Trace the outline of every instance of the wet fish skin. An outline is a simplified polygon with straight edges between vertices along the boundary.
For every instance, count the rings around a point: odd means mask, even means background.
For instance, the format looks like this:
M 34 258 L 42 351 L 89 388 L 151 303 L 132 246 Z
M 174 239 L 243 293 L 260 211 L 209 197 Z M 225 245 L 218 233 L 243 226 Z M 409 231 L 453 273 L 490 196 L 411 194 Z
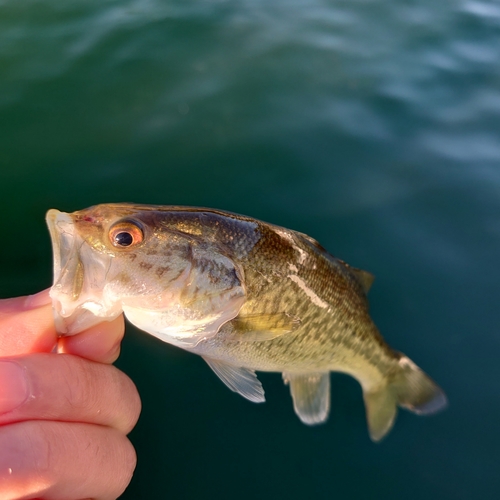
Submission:
M 437 385 L 405 356 L 393 350 L 386 344 L 369 316 L 366 294 L 373 278 L 369 273 L 353 268 L 331 255 L 309 236 L 248 217 L 212 209 L 188 207 L 106 204 L 69 214 L 52 210 L 46 215 L 54 246 L 54 285 L 52 291 L 56 322 L 62 334 L 74 334 L 95 322 L 114 318 L 123 311 L 133 324 L 165 341 L 201 355 L 228 387 L 254 402 L 264 401 L 264 393 L 254 371 L 278 371 L 290 386 L 296 413 L 307 424 L 320 423 L 327 419 L 330 402 L 329 372 L 333 370 L 349 374 L 359 381 L 363 390 L 370 434 L 373 440 L 380 440 L 392 427 L 398 405 L 418 413 L 431 413 L 446 406 L 446 397 Z M 110 242 L 109 233 L 120 224 L 135 224 L 142 231 L 143 241 L 121 249 Z

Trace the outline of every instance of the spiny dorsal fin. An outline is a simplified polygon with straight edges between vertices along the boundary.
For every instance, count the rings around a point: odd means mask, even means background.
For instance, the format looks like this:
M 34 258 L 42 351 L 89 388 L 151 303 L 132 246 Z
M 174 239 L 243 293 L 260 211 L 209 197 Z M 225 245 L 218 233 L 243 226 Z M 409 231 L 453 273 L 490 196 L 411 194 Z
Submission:
M 318 242 L 313 238 L 303 233 L 295 231 L 295 234 L 307 242 L 315 248 L 325 257 L 330 260 L 334 262 L 339 262 L 350 271 L 352 272 L 361 286 L 365 294 L 367 294 L 372 285 L 375 278 L 374 275 L 368 272 L 351 266 L 342 260 L 335 257 L 331 254 Z
M 318 373 L 296 374 L 287 372 L 283 372 L 283 377 L 285 384 L 289 384 L 295 411 L 302 422 L 309 425 L 315 425 L 324 422 L 328 417 L 330 405 L 330 373 Z
M 306 234 L 298 231 L 293 231 L 295 234 L 304 239 L 308 242 L 313 246 L 322 252 L 327 254 L 331 256 L 332 257 L 327 251 L 317 240 Z

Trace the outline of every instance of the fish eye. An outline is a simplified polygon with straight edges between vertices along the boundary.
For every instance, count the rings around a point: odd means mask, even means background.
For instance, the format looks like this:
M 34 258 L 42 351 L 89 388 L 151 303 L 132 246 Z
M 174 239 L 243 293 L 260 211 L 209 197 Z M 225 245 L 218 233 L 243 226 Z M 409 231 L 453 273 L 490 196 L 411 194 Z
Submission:
M 144 238 L 143 230 L 137 223 L 130 221 L 123 221 L 114 225 L 109 231 L 109 238 L 111 243 L 118 248 L 125 248 L 136 245 L 142 242 Z

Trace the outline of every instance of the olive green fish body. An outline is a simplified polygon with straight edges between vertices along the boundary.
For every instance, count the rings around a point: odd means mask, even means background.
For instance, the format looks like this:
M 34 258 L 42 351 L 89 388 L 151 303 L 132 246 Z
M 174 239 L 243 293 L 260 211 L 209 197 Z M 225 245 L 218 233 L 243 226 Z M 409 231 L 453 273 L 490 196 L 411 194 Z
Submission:
M 68 215 L 54 210 L 49 211 L 47 218 L 54 246 L 54 284 L 52 290 L 56 322 L 61 334 L 73 334 L 103 319 L 112 319 L 123 311 L 133 324 L 165 341 L 200 355 L 230 389 L 255 402 L 264 402 L 264 391 L 254 371 L 281 371 L 285 382 L 290 385 L 295 411 L 303 422 L 313 425 L 327 419 L 330 403 L 329 371 L 339 371 L 355 377 L 362 386 L 371 438 L 378 441 L 391 429 L 398 405 L 419 413 L 432 413 L 447 404 L 444 394 L 435 383 L 405 356 L 393 350 L 386 344 L 369 316 L 366 294 L 373 280 L 369 273 L 353 268 L 331 255 L 309 236 L 247 217 L 211 209 L 185 207 L 108 204 L 94 207 Z

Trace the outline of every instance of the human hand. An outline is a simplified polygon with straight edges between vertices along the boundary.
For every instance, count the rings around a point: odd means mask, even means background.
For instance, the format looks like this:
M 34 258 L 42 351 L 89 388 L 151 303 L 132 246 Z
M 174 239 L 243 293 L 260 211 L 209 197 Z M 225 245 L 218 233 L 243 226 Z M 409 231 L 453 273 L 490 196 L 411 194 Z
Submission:
M 0 499 L 5 500 L 37 499 L 50 500 L 74 500 L 91 498 L 97 500 L 115 500 L 124 490 L 130 481 L 136 462 L 135 451 L 126 436 L 136 423 L 140 412 L 140 399 L 134 384 L 127 376 L 110 364 L 117 359 L 124 330 L 123 317 L 97 325 L 75 336 L 58 339 L 54 326 L 48 291 L 33 296 L 0 300 Z M 52 353 L 55 345 L 61 354 Z

